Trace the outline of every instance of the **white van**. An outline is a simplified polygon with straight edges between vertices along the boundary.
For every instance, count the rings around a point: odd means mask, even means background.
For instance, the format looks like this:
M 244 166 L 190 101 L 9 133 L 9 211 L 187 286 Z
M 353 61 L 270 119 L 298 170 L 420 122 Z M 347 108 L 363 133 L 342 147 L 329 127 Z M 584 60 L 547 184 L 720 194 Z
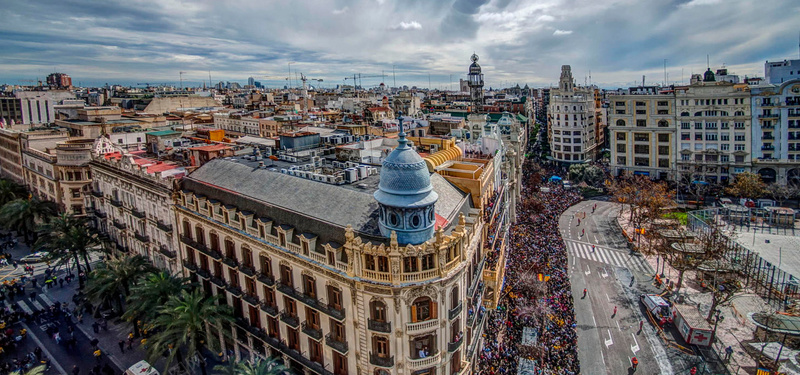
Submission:
M 146 361 L 143 360 L 131 366 L 127 371 L 126 369 L 125 375 L 161 375 L 158 371 Z

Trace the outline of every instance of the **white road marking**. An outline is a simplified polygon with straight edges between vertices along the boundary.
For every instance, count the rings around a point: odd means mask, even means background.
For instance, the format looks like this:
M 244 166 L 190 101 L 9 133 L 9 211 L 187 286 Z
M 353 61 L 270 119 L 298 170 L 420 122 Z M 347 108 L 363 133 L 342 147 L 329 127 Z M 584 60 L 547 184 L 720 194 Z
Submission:
M 606 366 L 606 362 L 605 364 L 604 356 L 602 352 L 601 350 L 601 358 L 603 362 L 605 368 Z
M 587 269 L 585 272 L 585 273 L 588 277 L 589 273 L 590 275 L 591 273 L 589 265 L 586 265 Z
M 595 316 L 594 318 L 594 314 L 592 317 L 593 321 L 593 325 L 596 327 L 597 326 Z
M 602 273 L 600 274 L 602 278 L 607 278 L 609 276 L 606 269 L 605 268 L 604 266 L 603 268 L 600 269 L 602 269 Z
M 621 328 L 619 324 L 619 321 L 615 320 L 615 322 L 617 326 L 619 331 L 621 332 Z
M 609 328 L 608 332 L 609 338 L 605 340 L 605 345 L 607 348 L 613 344 L 612 336 Z
M 634 333 L 631 333 L 632 336 L 635 344 L 631 346 L 631 349 L 634 355 L 640 350 L 640 348 L 637 341 Z
M 610 302 L 611 302 L 609 297 L 607 293 L 605 294 L 609 303 Z

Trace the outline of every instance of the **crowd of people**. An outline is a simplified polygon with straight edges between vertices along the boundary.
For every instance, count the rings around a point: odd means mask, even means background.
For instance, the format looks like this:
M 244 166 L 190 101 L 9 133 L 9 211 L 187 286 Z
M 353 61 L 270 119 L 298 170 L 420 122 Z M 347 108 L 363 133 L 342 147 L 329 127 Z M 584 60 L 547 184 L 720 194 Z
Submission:
M 564 189 L 559 182 L 546 182 L 545 178 L 553 174 L 554 170 L 541 170 L 537 164 L 528 163 L 525 167 L 526 182 L 518 210 L 518 222 L 511 226 L 506 267 L 506 285 L 496 310 L 490 312 L 486 326 L 484 350 L 481 354 L 481 368 L 483 373 L 490 375 L 512 373 L 517 371 L 520 358 L 527 358 L 533 362 L 537 374 L 580 374 L 580 366 L 577 356 L 577 336 L 573 301 L 567 271 L 567 252 L 558 227 L 559 216 L 570 206 L 580 201 L 582 197 L 576 192 Z M 528 341 L 528 345 L 520 345 L 524 339 Z M 525 332 L 529 333 L 527 338 L 522 338 Z

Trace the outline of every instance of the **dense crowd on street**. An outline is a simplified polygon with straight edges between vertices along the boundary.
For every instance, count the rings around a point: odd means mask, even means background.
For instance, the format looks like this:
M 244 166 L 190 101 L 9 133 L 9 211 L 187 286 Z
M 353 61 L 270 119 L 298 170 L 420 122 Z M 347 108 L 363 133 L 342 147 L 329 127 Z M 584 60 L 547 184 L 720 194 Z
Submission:
M 525 176 L 535 175 L 535 178 L 528 178 L 518 210 L 518 223 L 511 225 L 506 268 L 506 285 L 497 310 L 490 312 L 485 330 L 485 346 L 481 356 L 481 370 L 487 375 L 516 373 L 519 359 L 527 358 L 535 362 L 536 374 L 580 374 L 580 366 L 577 356 L 577 339 L 573 301 L 567 271 L 567 252 L 558 228 L 559 216 L 570 206 L 580 201 L 581 197 L 577 192 L 566 190 L 558 183 L 549 183 L 544 180 L 556 171 L 550 170 L 538 170 L 536 164 L 527 164 Z M 534 345 L 522 345 L 524 327 L 530 327 L 536 336 Z M 537 288 L 530 285 L 537 282 L 545 284 Z M 546 187 L 550 190 L 541 191 L 540 187 Z

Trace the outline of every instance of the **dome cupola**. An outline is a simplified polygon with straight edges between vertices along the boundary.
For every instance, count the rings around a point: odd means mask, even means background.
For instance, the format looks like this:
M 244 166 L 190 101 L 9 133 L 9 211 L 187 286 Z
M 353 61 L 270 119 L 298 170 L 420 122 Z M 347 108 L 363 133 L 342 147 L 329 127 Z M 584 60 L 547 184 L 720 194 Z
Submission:
M 439 195 L 434 191 L 430 181 L 430 175 L 425 162 L 419 154 L 408 145 L 400 115 L 400 129 L 398 145 L 383 161 L 380 176 L 379 189 L 374 193 L 374 197 L 378 202 L 380 207 L 379 226 L 382 235 L 389 238 L 392 231 L 396 231 L 398 243 L 403 244 L 420 244 L 431 238 L 434 232 L 435 216 L 434 207 Z

